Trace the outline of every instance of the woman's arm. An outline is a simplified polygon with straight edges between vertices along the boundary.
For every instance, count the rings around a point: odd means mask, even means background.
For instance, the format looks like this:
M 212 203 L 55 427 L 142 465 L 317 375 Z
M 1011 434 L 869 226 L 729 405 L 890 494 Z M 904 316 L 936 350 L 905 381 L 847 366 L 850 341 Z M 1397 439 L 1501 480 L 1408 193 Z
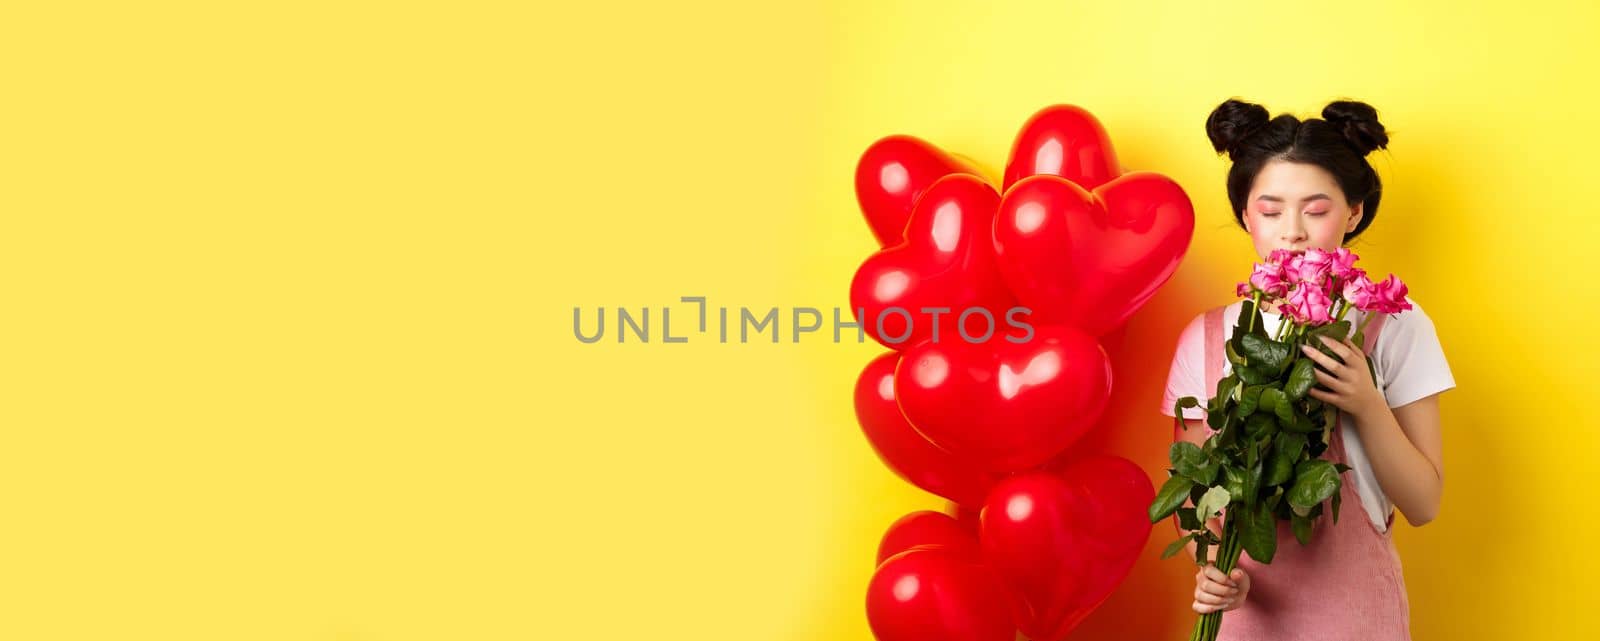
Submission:
M 1312 397 L 1333 405 L 1352 416 L 1363 444 L 1363 448 L 1384 493 L 1414 527 L 1431 522 L 1438 512 L 1443 484 L 1442 448 L 1437 393 L 1391 410 L 1370 374 L 1365 353 L 1349 339 L 1337 340 L 1322 335 L 1320 340 L 1342 360 L 1337 360 L 1308 346 L 1301 347 L 1306 354 L 1323 368 L 1315 374 L 1320 387 L 1307 392 Z
M 1384 403 L 1373 403 L 1363 411 L 1353 415 L 1366 454 L 1383 492 L 1404 515 L 1411 526 L 1421 526 L 1435 519 L 1441 503 L 1443 484 L 1442 445 L 1438 393 L 1390 410 Z
M 1224 575 L 1216 566 L 1217 547 L 1212 547 L 1209 552 L 1208 564 L 1196 571 L 1196 589 L 1191 607 L 1196 613 L 1202 614 L 1219 610 L 1227 611 L 1239 608 L 1248 597 L 1251 587 L 1251 579 L 1242 568 L 1236 568 L 1228 575 Z M 1188 441 L 1202 447 L 1208 433 L 1204 421 L 1193 419 L 1184 419 L 1187 430 L 1179 431 L 1174 440 Z M 1222 535 L 1222 521 L 1219 516 L 1206 520 L 1206 526 L 1220 539 Z M 1197 559 L 1197 543 L 1191 539 L 1186 545 L 1190 558 Z M 1181 520 L 1173 516 L 1174 527 L 1182 534 Z

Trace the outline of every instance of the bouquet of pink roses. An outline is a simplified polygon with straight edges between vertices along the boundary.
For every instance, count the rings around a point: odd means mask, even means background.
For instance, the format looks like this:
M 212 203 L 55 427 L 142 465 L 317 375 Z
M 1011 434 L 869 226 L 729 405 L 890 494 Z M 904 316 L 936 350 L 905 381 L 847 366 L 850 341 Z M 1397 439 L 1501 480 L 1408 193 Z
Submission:
M 1242 550 L 1259 563 L 1270 563 L 1276 549 L 1277 521 L 1288 520 L 1299 543 L 1309 543 L 1314 521 L 1327 501 L 1336 523 L 1340 507 L 1341 474 L 1350 468 L 1321 458 L 1337 423 L 1338 409 L 1307 394 L 1316 383 L 1316 363 L 1302 353 L 1301 345 L 1309 345 L 1336 360 L 1343 361 L 1316 337 L 1326 336 L 1339 340 L 1349 336 L 1350 322 L 1344 319 L 1352 307 L 1368 313 L 1351 339 L 1360 346 L 1366 324 L 1378 314 L 1410 310 L 1405 283 L 1393 276 L 1375 283 L 1355 263 L 1359 256 L 1342 247 L 1332 252 L 1313 248 L 1303 252 L 1275 251 L 1235 291 L 1244 301 L 1238 322 L 1224 348 L 1233 371 L 1218 381 L 1214 395 L 1205 405 L 1207 423 L 1215 432 L 1200 446 L 1177 440 L 1170 449 L 1170 477 L 1147 510 L 1152 524 L 1177 513 L 1184 535 L 1167 548 L 1162 558 L 1171 557 L 1192 540 L 1197 543 L 1197 564 L 1207 565 L 1209 548 L 1218 546 L 1216 565 L 1224 574 L 1233 571 Z M 1220 628 L 1221 610 L 1200 616 L 1190 640 L 1214 640 Z M 1269 337 L 1259 311 L 1264 302 L 1277 308 L 1285 320 Z M 1174 406 L 1177 425 L 1183 429 L 1182 409 L 1202 406 L 1196 397 L 1183 397 Z M 1220 540 L 1204 523 L 1227 509 Z

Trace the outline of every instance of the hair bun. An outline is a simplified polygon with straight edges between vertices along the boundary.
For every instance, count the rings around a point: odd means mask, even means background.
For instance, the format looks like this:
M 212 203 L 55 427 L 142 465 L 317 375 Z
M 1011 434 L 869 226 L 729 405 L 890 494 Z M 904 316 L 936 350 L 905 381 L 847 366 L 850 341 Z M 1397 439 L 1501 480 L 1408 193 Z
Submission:
M 1385 148 L 1389 140 L 1386 130 L 1378 119 L 1376 110 L 1366 103 L 1355 101 L 1335 101 L 1327 105 L 1322 111 L 1323 119 L 1340 132 L 1348 143 L 1363 155 L 1367 154 L 1376 149 Z
M 1220 104 L 1209 116 L 1206 123 L 1206 130 L 1215 150 L 1219 153 L 1228 153 L 1231 157 L 1242 142 L 1267 125 L 1270 119 L 1268 111 L 1259 105 L 1235 99 L 1229 99 Z

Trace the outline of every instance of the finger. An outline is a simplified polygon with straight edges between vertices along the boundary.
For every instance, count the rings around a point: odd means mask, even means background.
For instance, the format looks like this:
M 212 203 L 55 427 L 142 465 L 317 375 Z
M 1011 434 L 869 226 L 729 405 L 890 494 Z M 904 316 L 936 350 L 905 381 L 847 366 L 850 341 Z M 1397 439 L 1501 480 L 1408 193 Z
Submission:
M 1346 409 L 1345 397 L 1339 393 L 1314 387 L 1308 390 L 1307 396 L 1311 397 L 1325 404 L 1333 406 L 1342 410 Z
M 1218 609 L 1216 606 L 1205 605 L 1198 602 L 1196 602 L 1191 606 L 1195 612 L 1199 614 L 1206 614 Z
M 1339 361 L 1308 344 L 1309 345 L 1302 345 L 1302 352 L 1316 363 L 1325 369 L 1331 371 L 1343 366 Z
M 1357 345 L 1349 338 L 1345 338 L 1342 343 L 1350 355 L 1347 359 L 1346 364 L 1352 366 L 1360 365 L 1364 368 L 1365 362 L 1367 359 L 1367 355 L 1363 349 Z
M 1209 581 L 1197 587 L 1196 592 L 1197 598 L 1203 594 L 1213 598 L 1222 599 L 1231 597 L 1237 593 L 1237 588 L 1212 581 Z
M 1324 335 L 1317 335 L 1318 339 L 1338 356 L 1348 364 L 1354 352 L 1342 343 Z
M 1223 595 L 1217 595 L 1197 590 L 1194 597 L 1196 602 L 1201 604 L 1223 606 L 1228 602 L 1229 597 Z
M 1213 565 L 1207 565 L 1204 569 L 1206 577 L 1218 583 L 1224 584 L 1230 587 L 1234 587 L 1234 582 L 1224 573 Z
M 1342 391 L 1346 385 L 1346 381 L 1342 378 L 1332 373 L 1318 372 L 1314 372 L 1315 380 L 1324 387 L 1331 391 L 1338 392 Z

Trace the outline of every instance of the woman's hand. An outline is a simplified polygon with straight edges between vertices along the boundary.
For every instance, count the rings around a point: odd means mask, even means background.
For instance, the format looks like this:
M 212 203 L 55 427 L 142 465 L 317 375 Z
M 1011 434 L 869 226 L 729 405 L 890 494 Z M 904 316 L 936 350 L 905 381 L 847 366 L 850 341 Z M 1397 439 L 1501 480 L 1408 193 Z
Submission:
M 1196 573 L 1196 581 L 1195 600 L 1192 606 L 1197 613 L 1204 614 L 1219 610 L 1226 611 L 1235 609 L 1242 605 L 1250 589 L 1250 577 L 1241 568 L 1235 568 L 1229 576 L 1225 576 L 1215 565 L 1208 563 Z
M 1366 354 L 1348 338 L 1338 340 L 1325 336 L 1317 335 L 1324 345 L 1341 359 L 1343 364 L 1309 345 L 1302 345 L 1302 351 L 1326 372 L 1314 368 L 1315 379 L 1321 387 L 1312 387 L 1308 393 L 1311 397 L 1334 406 L 1350 415 L 1359 416 L 1376 407 L 1387 407 L 1369 369 Z

